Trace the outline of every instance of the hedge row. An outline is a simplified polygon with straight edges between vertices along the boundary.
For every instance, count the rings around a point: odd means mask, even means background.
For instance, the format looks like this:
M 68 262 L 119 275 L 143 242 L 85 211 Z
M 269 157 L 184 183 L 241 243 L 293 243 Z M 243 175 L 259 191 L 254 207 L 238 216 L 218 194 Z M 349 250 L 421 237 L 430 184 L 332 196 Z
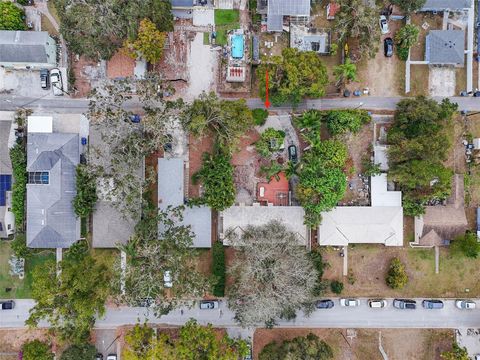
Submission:
M 213 288 L 213 294 L 219 297 L 223 297 L 225 293 L 226 268 L 225 261 L 225 254 L 223 242 L 215 241 L 212 247 L 212 255 L 213 259 L 212 270 L 213 274 L 217 279 L 217 281 Z

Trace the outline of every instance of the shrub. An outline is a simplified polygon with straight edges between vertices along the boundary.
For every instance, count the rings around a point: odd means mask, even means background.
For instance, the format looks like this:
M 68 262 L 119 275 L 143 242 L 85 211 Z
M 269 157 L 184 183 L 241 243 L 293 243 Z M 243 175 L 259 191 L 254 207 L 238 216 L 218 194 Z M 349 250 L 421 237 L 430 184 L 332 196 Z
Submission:
M 330 285 L 331 291 L 336 294 L 341 294 L 344 288 L 344 284 L 342 282 L 335 280 L 330 283 Z
M 408 277 L 405 270 L 405 265 L 397 258 L 392 258 L 386 279 L 386 282 L 389 287 L 393 289 L 402 289 L 408 282 Z
M 273 128 L 268 128 L 261 134 L 261 138 L 255 143 L 256 149 L 259 154 L 264 157 L 269 157 L 273 153 L 279 151 L 282 147 L 284 143 L 285 135 L 285 131 L 277 130 Z
M 4 2 L 0 2 L 0 30 L 27 30 L 24 20 L 25 16 L 25 12 L 21 9 L 11 2 L 7 1 L 2 1 Z
M 17 232 L 14 239 L 11 244 L 11 248 L 13 251 L 14 255 L 18 258 L 25 258 L 25 259 L 30 257 L 32 253 L 30 248 L 27 247 L 26 242 L 26 238 L 24 234 L 18 233 Z
M 73 205 L 76 215 L 80 217 L 86 217 L 92 213 L 97 200 L 96 187 L 96 178 L 93 172 L 89 172 L 87 167 L 81 164 L 76 167 L 76 189 L 77 193 L 73 201 Z
M 367 111 L 363 110 L 353 109 L 355 110 L 332 110 L 327 112 L 326 119 L 326 124 L 329 131 L 332 136 L 340 135 L 348 131 L 354 133 L 358 132 L 360 130 L 361 126 L 370 122 L 371 118 Z
M 258 108 L 252 110 L 252 115 L 256 126 L 263 126 L 265 123 L 268 116 L 268 111 L 264 109 Z
M 477 258 L 480 252 L 480 244 L 477 237 L 476 233 L 471 232 L 467 231 L 465 235 L 458 237 L 452 242 L 451 247 L 452 252 L 456 253 L 460 253 L 467 257 L 473 258 Z
M 22 348 L 23 356 L 23 360 L 54 360 L 54 354 L 50 351 L 50 347 L 49 345 L 38 340 L 34 340 L 23 344 Z
M 219 297 L 223 297 L 225 293 L 226 266 L 225 263 L 225 254 L 223 242 L 215 241 L 212 247 L 212 259 L 213 257 L 212 272 L 215 277 L 216 277 L 217 281 L 213 288 L 213 294 Z
M 12 211 L 15 217 L 16 228 L 22 230 L 23 230 L 25 207 L 25 198 L 27 179 L 27 173 L 26 169 L 27 163 L 26 155 L 24 146 L 18 141 L 10 150 L 10 155 L 12 163 L 14 182 L 12 186 Z
M 60 360 L 91 360 L 95 359 L 96 351 L 95 345 L 87 344 L 83 344 L 79 345 L 72 345 L 65 350 L 61 355 Z

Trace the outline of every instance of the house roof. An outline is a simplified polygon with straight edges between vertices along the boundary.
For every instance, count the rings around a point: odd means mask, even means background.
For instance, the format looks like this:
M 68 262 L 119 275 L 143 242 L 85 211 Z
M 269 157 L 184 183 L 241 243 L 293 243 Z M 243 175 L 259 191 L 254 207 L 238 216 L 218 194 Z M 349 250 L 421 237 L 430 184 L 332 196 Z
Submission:
M 403 246 L 403 211 L 402 207 L 338 207 L 328 212 L 322 213 L 322 222 L 318 230 L 318 240 L 320 245 L 343 246 L 354 243 L 374 243 L 383 244 L 387 246 Z
M 463 65 L 465 61 L 465 56 L 464 52 L 465 46 L 465 32 L 462 30 L 431 30 L 426 38 L 426 51 L 425 56 L 427 61 L 431 64 L 442 64 Z
M 0 31 L 0 62 L 11 63 L 43 63 L 56 64 L 56 48 L 55 41 L 49 36 L 48 32 L 34 31 Z
M 294 16 L 310 16 L 310 0 L 268 0 L 267 21 L 267 31 L 283 31 L 283 17 L 287 15 Z
M 421 11 L 440 11 L 448 9 L 449 10 L 459 10 L 463 9 L 470 8 L 471 4 L 471 0 L 427 0 L 421 9 Z
M 184 187 L 185 178 L 184 171 L 184 162 L 182 158 L 158 158 L 158 209 L 165 211 L 169 206 L 176 207 L 184 205 L 185 192 Z M 211 208 L 204 206 L 199 206 L 191 208 L 185 207 L 183 214 L 183 224 L 191 227 L 191 229 L 195 234 L 193 246 L 199 248 L 211 248 L 212 227 L 211 222 Z
M 296 234 L 296 237 L 300 245 L 306 245 L 308 238 L 308 230 L 304 223 L 304 209 L 299 206 L 233 206 L 221 212 L 223 231 L 224 244 L 230 244 L 229 233 L 233 232 L 239 235 L 250 225 L 257 226 L 261 226 L 266 224 L 273 220 L 276 220 L 285 225 L 288 230 Z
M 10 157 L 9 153 L 8 142 L 12 124 L 11 121 L 0 121 L 0 174 L 12 174 L 12 166 Z
M 383 173 L 375 176 L 371 176 L 371 203 L 372 207 L 380 207 L 384 206 L 391 207 L 402 207 L 402 195 L 401 191 L 388 191 L 388 185 L 387 174 Z
M 27 246 L 35 248 L 67 248 L 80 238 L 80 222 L 73 210 L 72 201 L 76 193 L 76 167 L 79 161 L 79 134 L 53 133 L 48 134 L 42 133 L 29 133 L 27 145 L 27 172 L 45 171 L 49 173 L 49 184 L 27 184 Z
M 178 7 L 193 7 L 194 3 L 194 0 L 170 0 L 171 3 L 173 8 Z

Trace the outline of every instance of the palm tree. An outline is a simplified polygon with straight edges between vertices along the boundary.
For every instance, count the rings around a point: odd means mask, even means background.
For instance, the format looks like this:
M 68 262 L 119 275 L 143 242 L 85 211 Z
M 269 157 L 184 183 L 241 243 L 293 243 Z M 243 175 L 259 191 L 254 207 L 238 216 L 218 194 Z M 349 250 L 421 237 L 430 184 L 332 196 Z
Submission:
M 351 60 L 347 58 L 346 62 L 337 66 L 334 67 L 334 74 L 337 80 L 336 85 L 337 87 L 341 85 L 344 85 L 352 81 L 356 81 L 357 79 L 357 69 L 355 64 L 350 61 Z

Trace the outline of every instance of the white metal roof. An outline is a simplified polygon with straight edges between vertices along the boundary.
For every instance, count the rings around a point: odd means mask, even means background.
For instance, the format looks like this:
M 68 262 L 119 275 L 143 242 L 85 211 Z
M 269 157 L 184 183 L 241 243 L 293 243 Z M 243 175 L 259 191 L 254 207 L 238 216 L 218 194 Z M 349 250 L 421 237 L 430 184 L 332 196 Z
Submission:
M 379 175 L 371 177 L 371 205 L 374 207 L 382 207 L 386 206 L 393 207 L 402 207 L 402 193 L 399 191 L 388 191 L 387 186 L 387 174 L 381 174 Z
M 28 126 L 28 133 L 52 133 L 53 131 L 53 117 L 51 116 L 28 116 L 27 120 Z

